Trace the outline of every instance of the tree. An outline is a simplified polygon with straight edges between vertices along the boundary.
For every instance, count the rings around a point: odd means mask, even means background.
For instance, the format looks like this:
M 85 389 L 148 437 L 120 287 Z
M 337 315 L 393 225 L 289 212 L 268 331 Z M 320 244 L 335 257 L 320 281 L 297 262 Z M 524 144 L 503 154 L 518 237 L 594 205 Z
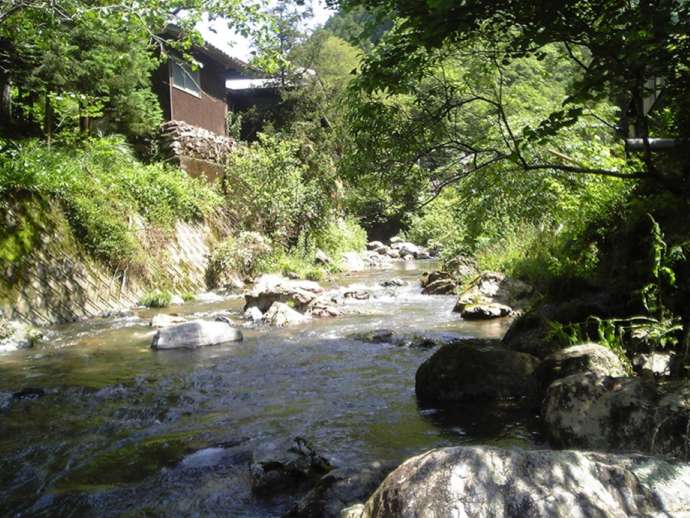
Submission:
M 339 11 L 328 19 L 324 26 L 324 29 L 336 36 L 361 49 L 366 52 L 370 51 L 381 39 L 382 37 L 393 25 L 391 18 L 387 17 L 383 9 L 376 9 L 371 11 L 361 6 L 357 6 L 348 11 Z
M 564 160 L 533 163 L 525 159 L 523 148 L 575 124 L 585 111 L 583 106 L 602 97 L 631 107 L 627 114 L 629 121 L 639 128 L 644 143 L 643 167 L 637 167 L 634 160 L 627 163 L 633 171 L 629 178 L 652 177 L 671 189 L 679 187 L 685 166 L 658 168 L 659 159 L 652 154 L 649 138 L 656 135 L 687 138 L 690 131 L 690 104 L 685 93 L 690 83 L 690 4 L 682 0 L 659 2 L 628 2 L 623 0 L 558 2 L 522 0 L 499 3 L 482 0 L 459 2 L 428 2 L 417 0 L 346 0 L 342 5 L 386 9 L 396 20 L 396 26 L 375 50 L 364 65 L 360 85 L 367 91 L 409 92 L 434 64 L 442 60 L 446 49 L 470 46 L 479 37 L 505 50 L 497 67 L 527 56 L 541 57 L 547 44 L 561 44 L 580 72 L 569 87 L 564 105 L 551 112 L 537 125 L 515 130 L 504 124 L 504 131 L 508 133 L 511 151 L 504 158 L 527 170 L 554 170 L 626 176 L 628 171 L 581 168 Z M 650 92 L 649 79 L 664 78 L 664 112 L 650 113 L 642 107 Z M 501 104 L 495 104 L 496 114 L 501 117 Z
M 295 82 L 297 76 L 302 76 L 305 71 L 297 69 L 290 60 L 290 53 L 307 37 L 304 24 L 313 14 L 310 7 L 286 0 L 279 0 L 267 12 L 267 22 L 262 31 L 257 33 L 257 37 L 254 43 L 254 58 L 253 63 L 270 74 L 276 74 L 281 87 L 285 87 L 289 84 Z
M 160 108 L 150 88 L 150 74 L 171 47 L 185 53 L 200 37 L 193 27 L 205 16 L 224 16 L 231 23 L 245 29 L 259 15 L 258 7 L 253 4 L 245 5 L 237 0 L 219 0 L 211 2 L 196 0 L 176 0 L 165 2 L 154 0 L 116 2 L 112 0 L 95 3 L 79 0 L 61 0 L 50 2 L 35 0 L 20 0 L 0 9 L 0 86 L 5 95 L 12 88 L 23 118 L 43 127 L 44 132 L 49 138 L 54 126 L 68 127 L 77 119 L 83 132 L 88 133 L 92 117 L 97 116 L 112 129 L 136 135 L 151 131 L 160 120 Z M 164 38 L 162 32 L 172 19 L 181 27 L 181 38 L 172 41 Z M 3 111 L 9 113 L 8 96 L 4 95 Z

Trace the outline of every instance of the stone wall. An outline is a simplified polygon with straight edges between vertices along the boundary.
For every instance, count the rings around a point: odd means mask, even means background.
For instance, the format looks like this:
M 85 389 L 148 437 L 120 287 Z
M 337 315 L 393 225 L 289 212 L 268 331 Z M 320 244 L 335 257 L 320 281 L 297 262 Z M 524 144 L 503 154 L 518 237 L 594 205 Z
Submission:
M 163 124 L 160 129 L 160 145 L 162 153 L 169 157 L 187 157 L 219 163 L 224 163 L 227 157 L 237 144 L 233 138 L 217 134 L 204 129 L 193 126 L 181 121 L 172 120 Z
M 214 231 L 206 224 L 177 223 L 173 233 L 163 239 L 150 235 L 142 220 L 133 218 L 131 229 L 155 258 L 152 264 L 156 271 L 112 271 L 82 252 L 69 232 L 57 232 L 47 223 L 39 244 L 22 262 L 22 267 L 9 267 L 3 270 L 0 294 L 0 310 L 5 317 L 42 325 L 101 316 L 124 310 L 137 305 L 143 294 L 153 287 L 149 278 L 165 279 L 165 283 L 178 293 L 203 291 L 207 289 L 206 274 L 211 248 L 216 239 Z
M 237 144 L 233 138 L 217 134 L 202 128 L 196 127 L 184 122 L 172 120 L 161 125 L 159 136 L 159 144 L 160 152 L 166 159 L 174 162 L 194 177 L 205 177 L 210 183 L 223 177 L 223 166 L 229 154 L 233 151 Z

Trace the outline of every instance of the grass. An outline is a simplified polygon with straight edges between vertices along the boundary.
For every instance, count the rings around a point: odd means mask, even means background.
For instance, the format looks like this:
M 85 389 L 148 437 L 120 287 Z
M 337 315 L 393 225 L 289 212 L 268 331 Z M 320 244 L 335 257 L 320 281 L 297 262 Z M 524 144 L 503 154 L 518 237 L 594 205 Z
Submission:
M 164 308 L 169 306 L 172 299 L 172 295 L 169 291 L 165 290 L 153 290 L 144 294 L 140 301 L 141 305 L 151 308 Z

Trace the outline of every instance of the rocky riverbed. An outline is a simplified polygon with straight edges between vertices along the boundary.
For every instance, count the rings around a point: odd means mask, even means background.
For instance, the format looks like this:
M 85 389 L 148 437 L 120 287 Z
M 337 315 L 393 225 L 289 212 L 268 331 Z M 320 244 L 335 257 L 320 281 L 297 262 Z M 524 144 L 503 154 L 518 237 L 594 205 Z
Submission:
M 166 312 L 142 311 L 44 330 L 38 345 L 0 355 L 0 504 L 13 515 L 61 515 L 71 513 L 116 517 L 134 510 L 167 516 L 194 515 L 370 518 L 433 516 L 576 516 L 681 515 L 690 511 L 690 466 L 681 460 L 687 456 L 690 395 L 687 385 L 631 376 L 630 367 L 608 348 L 592 343 L 563 348 L 534 348 L 541 320 L 513 320 L 529 307 L 530 287 L 493 272 L 480 273 L 461 260 L 452 274 L 438 270 L 435 261 L 415 261 L 412 248 L 380 269 L 350 272 L 322 284 L 265 275 L 242 295 L 210 294 Z M 618 454 L 550 450 L 554 447 L 590 449 Z M 403 247 L 370 250 L 385 256 Z M 665 459 L 630 452 L 664 455 Z
M 393 261 L 389 268 L 344 274 L 332 282 L 321 282 L 324 298 L 336 300 L 341 317 L 315 317 L 296 325 L 277 327 L 245 317 L 245 296 L 216 295 L 163 310 L 146 310 L 45 329 L 44 336 L 34 347 L 0 354 L 0 501 L 3 512 L 22 515 L 78 513 L 112 517 L 136 509 L 164 515 L 280 516 L 289 511 L 310 491 L 362 501 L 386 472 L 407 458 L 434 447 L 486 443 L 529 447 L 544 444 L 534 412 L 488 409 L 457 412 L 419 406 L 414 391 L 415 371 L 443 343 L 469 337 L 501 337 L 509 321 L 466 322 L 453 310 L 457 296 L 423 296 L 419 282 L 421 273 L 439 267 L 432 261 Z M 301 484 L 287 491 L 254 492 L 251 466 L 260 461 L 285 459 L 290 442 L 301 436 L 338 471 L 316 486 Z M 242 332 L 244 341 L 182 350 L 153 350 L 150 345 L 159 327 L 199 320 L 215 322 L 220 317 Z M 392 329 L 394 335 L 373 340 L 364 335 Z M 367 299 L 345 296 L 350 292 L 367 292 Z M 154 316 L 175 313 L 174 319 Z

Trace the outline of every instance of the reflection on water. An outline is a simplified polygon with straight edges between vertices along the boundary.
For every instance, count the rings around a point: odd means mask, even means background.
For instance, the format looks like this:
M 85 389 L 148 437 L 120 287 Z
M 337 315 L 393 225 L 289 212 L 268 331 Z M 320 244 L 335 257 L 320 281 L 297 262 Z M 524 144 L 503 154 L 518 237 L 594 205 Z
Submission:
M 129 316 L 55 327 L 44 344 L 34 349 L 0 355 L 0 435 L 0 510 L 37 515 L 87 514 L 113 516 L 133 511 L 170 515 L 280 516 L 294 496 L 256 501 L 249 492 L 247 466 L 256 445 L 302 435 L 340 466 L 356 466 L 379 461 L 395 462 L 435 446 L 477 443 L 532 445 L 539 439 L 535 417 L 512 409 L 472 407 L 449 412 L 418 408 L 414 394 L 414 371 L 433 351 L 359 342 L 347 336 L 367 329 L 388 328 L 400 333 L 461 336 L 501 336 L 506 322 L 468 323 L 452 312 L 454 297 L 421 295 L 417 281 L 421 266 L 403 263 L 395 270 L 358 273 L 337 279 L 338 285 L 372 290 L 370 301 L 344 301 L 347 313 L 343 318 L 316 321 L 290 329 L 247 328 L 242 343 L 190 351 L 151 351 L 149 345 L 153 332 L 147 324 L 154 311 L 141 311 Z M 241 323 L 242 299 L 235 297 L 212 303 L 191 303 L 166 311 L 209 317 L 222 312 Z M 40 388 L 43 397 L 11 398 L 10 394 L 27 387 Z M 409 282 L 402 288 L 382 288 L 379 283 L 395 276 Z M 344 289 L 333 284 L 331 295 L 341 299 Z

